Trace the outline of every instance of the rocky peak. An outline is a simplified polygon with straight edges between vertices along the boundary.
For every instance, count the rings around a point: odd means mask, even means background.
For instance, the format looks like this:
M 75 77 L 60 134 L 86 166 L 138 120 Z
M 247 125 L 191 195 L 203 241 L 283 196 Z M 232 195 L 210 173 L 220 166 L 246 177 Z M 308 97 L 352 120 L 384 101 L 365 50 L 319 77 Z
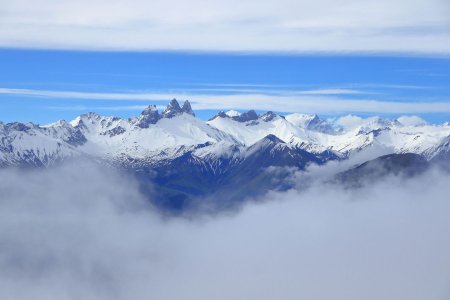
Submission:
M 162 117 L 165 118 L 170 118 L 174 117 L 183 113 L 187 113 L 193 115 L 194 115 L 190 103 L 186 100 L 181 108 L 176 98 L 170 101 L 170 102 L 163 113 L 162 112 Z
M 35 125 L 29 122 L 25 123 L 19 122 L 12 122 L 14 123 L 10 123 L 6 124 L 8 128 L 8 129 L 13 130 L 26 132 L 27 131 L 34 128 L 35 126 Z
M 141 115 L 151 115 L 155 113 L 155 112 L 158 113 L 158 111 L 155 105 L 150 105 L 144 109 L 141 113 Z
M 149 105 L 148 107 L 144 109 L 141 114 L 137 119 L 136 125 L 142 128 L 148 128 L 150 124 L 155 124 L 160 118 L 159 112 L 158 111 L 155 105 Z
M 182 108 L 181 108 L 183 112 L 184 112 L 191 115 L 195 116 L 195 115 L 192 109 L 190 102 L 187 99 L 183 104 Z
M 262 121 L 267 122 L 271 121 L 277 117 L 278 115 L 271 111 L 269 111 L 261 115 L 260 116 L 261 120 L 264 120 Z
M 223 111 L 221 111 L 208 120 L 209 121 L 211 121 L 217 118 L 230 118 L 228 114 Z
M 269 144 L 285 144 L 285 142 L 273 134 L 270 134 L 266 136 L 261 140 L 261 142 Z
M 248 110 L 250 111 L 241 114 L 237 116 L 233 116 L 232 119 L 239 122 L 244 122 L 256 120 L 258 119 L 258 116 L 254 110 Z

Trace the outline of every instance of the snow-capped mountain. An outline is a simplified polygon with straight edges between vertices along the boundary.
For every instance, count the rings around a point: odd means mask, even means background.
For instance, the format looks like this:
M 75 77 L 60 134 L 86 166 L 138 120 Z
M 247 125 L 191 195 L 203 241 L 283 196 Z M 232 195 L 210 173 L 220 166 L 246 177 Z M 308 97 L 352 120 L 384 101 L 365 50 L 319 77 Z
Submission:
M 206 122 L 196 118 L 189 102 L 185 101 L 182 107 L 174 98 L 161 114 L 154 106 L 149 106 L 138 116 L 127 119 L 101 116 L 95 113 L 84 114 L 69 122 L 63 120 L 43 126 L 30 123 L 0 123 L 0 166 L 51 166 L 70 159 L 84 157 L 132 170 L 142 178 L 150 178 L 163 186 L 185 193 L 202 194 L 213 187 L 223 187 L 239 181 L 252 182 L 256 185 L 272 179 L 264 174 L 264 167 L 294 167 L 300 169 L 311 163 L 321 164 L 331 160 L 343 160 L 358 152 L 371 151 L 380 154 L 415 153 L 427 160 L 450 157 L 450 124 L 431 125 L 415 118 L 405 118 L 393 120 L 376 117 L 364 119 L 354 116 L 348 116 L 332 120 L 325 120 L 316 115 L 294 114 L 283 116 L 270 111 L 259 115 L 253 110 L 243 113 L 235 111 L 220 112 Z

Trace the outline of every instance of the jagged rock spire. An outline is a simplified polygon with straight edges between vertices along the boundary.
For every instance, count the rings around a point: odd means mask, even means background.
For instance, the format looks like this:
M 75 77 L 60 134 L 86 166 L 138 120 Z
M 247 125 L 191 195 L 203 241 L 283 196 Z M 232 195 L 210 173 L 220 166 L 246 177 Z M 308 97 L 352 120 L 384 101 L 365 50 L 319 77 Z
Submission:
M 143 110 L 140 116 L 132 119 L 133 123 L 142 128 L 148 128 L 151 124 L 155 124 L 162 118 L 171 118 L 181 114 L 186 113 L 195 116 L 190 105 L 189 101 L 185 101 L 182 107 L 181 107 L 176 99 L 172 99 L 167 106 L 163 113 L 159 114 L 158 110 L 155 105 L 150 105 Z
M 190 114 L 194 116 L 195 116 L 195 115 L 192 109 L 190 102 L 187 100 L 186 100 L 183 105 L 182 108 L 183 112 L 188 113 L 186 114 Z
M 162 112 L 162 117 L 167 118 L 171 118 L 175 116 L 179 115 L 183 113 L 187 113 L 191 115 L 194 115 L 190 103 L 186 100 L 181 108 L 176 98 L 170 101 L 170 102 L 163 113 Z
M 166 109 L 167 110 L 171 110 L 169 109 L 176 110 L 181 110 L 181 108 L 177 100 L 175 98 L 171 100 L 168 105 Z

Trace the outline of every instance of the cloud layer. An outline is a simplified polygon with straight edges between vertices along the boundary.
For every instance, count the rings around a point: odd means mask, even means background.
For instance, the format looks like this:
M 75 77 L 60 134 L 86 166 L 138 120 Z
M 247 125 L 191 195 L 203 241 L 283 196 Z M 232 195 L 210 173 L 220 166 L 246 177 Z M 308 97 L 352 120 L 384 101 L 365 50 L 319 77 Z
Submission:
M 4 170 L 0 172 L 0 215 L 0 298 L 5 299 L 189 299 L 368 299 L 444 300 L 450 295 L 450 238 L 448 234 L 450 206 L 447 195 L 448 177 L 435 172 L 411 181 L 399 182 L 396 178 L 357 191 L 321 186 L 302 192 L 294 190 L 284 193 L 272 193 L 232 215 L 198 216 L 193 220 L 161 218 L 144 200 L 133 181 L 122 175 L 86 163 L 42 171 L 24 171 Z
M 208 1 L 194 0 L 189 2 L 176 0 L 166 1 L 158 0 L 154 1 L 134 0 L 129 1 L 81 0 L 69 3 L 52 0 L 41 0 L 38 5 L 31 5 L 29 0 L 2 1 L 0 12 L 0 46 L 7 47 L 121 50 L 188 50 L 211 51 L 277 51 L 300 52 L 410 52 L 441 54 L 450 54 L 449 14 L 450 8 L 447 0 L 378 0 L 345 0 L 341 1 L 327 0 L 310 1 L 306 0 L 257 1 L 217 0 Z

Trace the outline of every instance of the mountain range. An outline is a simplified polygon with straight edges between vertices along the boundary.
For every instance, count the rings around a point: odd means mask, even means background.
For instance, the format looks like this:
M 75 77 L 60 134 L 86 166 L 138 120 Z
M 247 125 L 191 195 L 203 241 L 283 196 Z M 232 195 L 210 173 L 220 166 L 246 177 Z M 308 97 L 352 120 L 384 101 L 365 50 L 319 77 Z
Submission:
M 290 184 L 286 178 L 292 170 L 303 170 L 310 164 L 322 165 L 330 161 L 348 160 L 354 156 L 367 154 L 367 160 L 376 159 L 379 155 L 378 161 L 404 160 L 413 155 L 420 164 L 448 160 L 450 156 L 450 124 L 433 125 L 414 118 L 385 119 L 378 117 L 363 118 L 348 116 L 335 119 L 323 119 L 316 115 L 294 113 L 284 116 L 270 111 L 258 114 L 253 110 L 243 113 L 234 111 L 220 112 L 207 121 L 196 118 L 189 102 L 185 101 L 182 106 L 174 98 L 161 114 L 154 105 L 149 106 L 138 116 L 126 119 L 102 116 L 92 112 L 84 114 L 69 122 L 62 120 L 46 125 L 16 122 L 4 124 L 0 122 L 0 167 L 40 168 L 56 166 L 63 162 L 79 159 L 87 159 L 129 172 L 139 180 L 144 191 L 150 193 L 153 202 L 160 207 L 176 210 L 184 209 L 198 199 L 205 198 L 214 199 L 217 194 L 230 200 L 225 205 L 247 196 L 253 196 L 271 189 L 289 188 Z M 359 169 L 339 178 L 361 177 L 360 173 L 368 167 L 354 166 Z M 404 164 L 394 164 L 398 169 Z

